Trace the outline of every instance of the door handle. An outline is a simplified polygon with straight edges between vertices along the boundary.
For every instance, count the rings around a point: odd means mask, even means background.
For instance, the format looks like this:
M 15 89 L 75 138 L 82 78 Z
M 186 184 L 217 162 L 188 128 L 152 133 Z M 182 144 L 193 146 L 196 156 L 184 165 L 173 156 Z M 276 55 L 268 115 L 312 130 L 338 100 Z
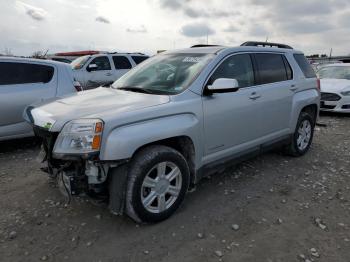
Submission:
M 295 91 L 298 89 L 295 85 L 291 85 L 290 90 L 294 92 Z
M 109 73 L 104 74 L 107 76 L 111 76 L 113 74 Z
M 255 92 L 251 93 L 252 94 L 248 97 L 252 100 L 255 100 L 261 97 L 261 95 L 257 94 L 258 93 Z

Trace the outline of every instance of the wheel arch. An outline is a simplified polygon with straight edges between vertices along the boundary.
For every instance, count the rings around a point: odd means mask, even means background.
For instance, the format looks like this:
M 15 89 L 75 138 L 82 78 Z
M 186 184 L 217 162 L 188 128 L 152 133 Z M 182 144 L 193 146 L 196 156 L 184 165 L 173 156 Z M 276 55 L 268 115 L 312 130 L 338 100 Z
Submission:
M 182 136 L 170 137 L 168 138 L 155 141 L 149 143 L 141 146 L 135 151 L 132 157 L 138 153 L 141 150 L 147 147 L 154 145 L 161 145 L 169 147 L 176 150 L 181 153 L 186 160 L 188 164 L 190 171 L 190 176 L 191 178 L 190 183 L 193 184 L 196 178 L 195 176 L 196 172 L 195 158 L 196 154 L 195 146 L 193 141 L 190 137 L 185 135 L 180 135 Z
M 313 124 L 314 124 L 315 126 L 318 115 L 318 108 L 317 104 L 312 104 L 308 105 L 302 108 L 301 112 L 305 112 L 311 115 L 315 121 Z
M 200 161 L 200 154 L 197 152 L 201 152 L 202 144 L 200 143 L 202 134 L 200 127 L 200 122 L 194 114 L 187 113 L 185 114 L 173 115 L 130 124 L 113 129 L 108 131 L 103 139 L 100 154 L 100 160 L 115 160 L 130 159 L 139 148 L 156 143 L 162 143 L 183 152 L 184 148 L 186 148 L 185 144 L 189 143 L 193 149 L 196 166 Z
M 301 112 L 307 112 L 312 114 L 315 118 L 316 121 L 317 119 L 318 114 L 319 110 L 319 106 L 320 98 L 318 91 L 315 89 L 310 89 L 303 91 L 295 94 L 293 99 L 291 116 L 290 123 L 290 129 L 293 133 L 295 130 L 299 116 Z

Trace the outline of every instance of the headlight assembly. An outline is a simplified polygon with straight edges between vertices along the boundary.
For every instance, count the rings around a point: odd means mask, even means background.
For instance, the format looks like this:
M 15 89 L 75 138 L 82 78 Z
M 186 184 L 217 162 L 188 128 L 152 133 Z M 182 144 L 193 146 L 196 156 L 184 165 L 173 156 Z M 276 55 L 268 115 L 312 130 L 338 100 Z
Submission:
M 102 132 L 103 130 L 103 124 L 102 120 L 98 119 L 79 119 L 77 120 L 73 120 L 69 122 L 65 125 L 63 129 L 60 133 L 56 141 L 53 152 L 56 154 L 82 154 L 96 152 L 100 150 Z
M 345 89 L 347 90 L 344 90 L 340 93 L 344 96 L 350 96 L 350 89 Z

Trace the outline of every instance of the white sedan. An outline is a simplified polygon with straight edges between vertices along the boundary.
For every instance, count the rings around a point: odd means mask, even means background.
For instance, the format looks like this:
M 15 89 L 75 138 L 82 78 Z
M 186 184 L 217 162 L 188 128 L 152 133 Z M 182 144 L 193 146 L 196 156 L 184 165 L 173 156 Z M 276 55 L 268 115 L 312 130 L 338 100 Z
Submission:
M 341 112 L 350 113 L 350 64 L 330 64 L 332 65 L 323 66 L 317 73 L 320 79 L 321 83 L 321 105 L 320 107 L 322 111 L 326 111 Z

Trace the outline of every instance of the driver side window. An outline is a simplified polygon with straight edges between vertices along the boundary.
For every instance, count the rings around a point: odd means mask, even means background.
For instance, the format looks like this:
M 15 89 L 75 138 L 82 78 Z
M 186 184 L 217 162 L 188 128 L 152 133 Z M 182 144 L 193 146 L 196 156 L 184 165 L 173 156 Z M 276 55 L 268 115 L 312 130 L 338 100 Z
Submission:
M 253 86 L 255 82 L 254 77 L 254 72 L 252 63 L 251 58 L 249 54 L 242 54 L 236 55 L 231 56 L 221 63 L 214 73 L 212 75 L 209 80 L 208 85 L 211 85 L 216 79 L 223 78 L 236 79 L 238 82 L 240 88 L 245 87 Z
M 100 56 L 102 57 L 97 57 L 92 60 L 89 65 L 96 65 L 96 67 L 92 68 L 89 69 L 92 71 L 110 70 L 111 70 L 111 66 L 109 60 L 107 56 Z

